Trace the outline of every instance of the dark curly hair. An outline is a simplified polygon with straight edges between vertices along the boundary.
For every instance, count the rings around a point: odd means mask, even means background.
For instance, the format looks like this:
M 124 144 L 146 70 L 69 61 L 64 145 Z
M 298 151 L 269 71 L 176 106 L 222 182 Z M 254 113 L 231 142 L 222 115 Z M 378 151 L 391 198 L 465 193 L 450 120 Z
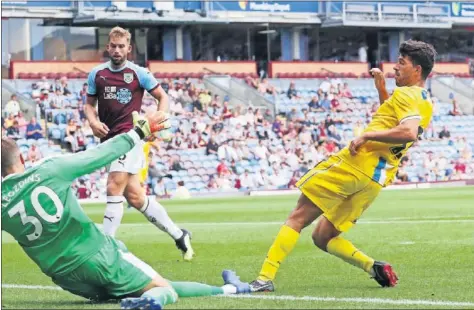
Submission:
M 421 41 L 409 40 L 404 42 L 400 45 L 399 52 L 402 57 L 408 56 L 412 62 L 415 66 L 420 65 L 422 69 L 422 77 L 425 81 L 427 77 L 428 77 L 432 70 L 434 66 L 436 54 L 436 51 L 432 45 Z

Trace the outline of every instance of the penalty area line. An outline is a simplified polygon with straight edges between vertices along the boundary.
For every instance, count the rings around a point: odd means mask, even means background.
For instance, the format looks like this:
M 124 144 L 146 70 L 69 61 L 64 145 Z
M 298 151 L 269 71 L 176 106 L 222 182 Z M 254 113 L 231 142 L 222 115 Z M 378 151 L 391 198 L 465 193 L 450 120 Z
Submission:
M 399 305 L 411 305 L 434 306 L 461 307 L 474 307 L 474 302 L 439 301 L 435 300 L 422 300 L 400 299 L 365 298 L 353 297 L 327 297 L 305 296 L 266 295 L 250 295 L 247 294 L 243 295 L 218 295 L 213 297 L 222 298 L 251 299 L 268 300 L 293 301 L 339 302 L 348 303 L 382 304 Z M 55 286 L 27 285 L 7 284 L 2 284 L 2 288 L 17 289 L 40 290 L 53 290 L 62 291 L 61 287 Z

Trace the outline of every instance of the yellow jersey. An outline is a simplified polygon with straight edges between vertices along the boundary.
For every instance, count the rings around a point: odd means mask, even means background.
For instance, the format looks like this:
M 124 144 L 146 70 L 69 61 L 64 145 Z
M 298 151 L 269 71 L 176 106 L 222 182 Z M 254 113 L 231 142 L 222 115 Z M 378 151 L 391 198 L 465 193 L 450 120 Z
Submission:
M 409 87 L 397 87 L 392 95 L 377 110 L 368 126 L 363 132 L 382 131 L 392 129 L 404 121 L 411 119 L 420 119 L 420 125 L 418 131 L 419 136 L 428 126 L 431 120 L 433 109 L 432 103 L 427 91 L 423 88 L 416 86 Z M 354 168 L 358 170 L 383 186 L 389 185 L 393 180 L 396 174 L 400 162 L 402 158 L 406 153 L 408 148 L 412 146 L 413 142 L 405 144 L 392 144 L 373 141 L 367 141 L 359 150 L 355 156 L 351 156 L 348 146 L 335 154 Z
M 144 168 L 143 166 L 139 173 L 140 182 L 143 183 L 146 181 L 148 172 L 149 160 L 149 155 L 151 144 L 153 142 L 148 142 L 148 141 L 144 143 L 143 150 L 145 159 Z

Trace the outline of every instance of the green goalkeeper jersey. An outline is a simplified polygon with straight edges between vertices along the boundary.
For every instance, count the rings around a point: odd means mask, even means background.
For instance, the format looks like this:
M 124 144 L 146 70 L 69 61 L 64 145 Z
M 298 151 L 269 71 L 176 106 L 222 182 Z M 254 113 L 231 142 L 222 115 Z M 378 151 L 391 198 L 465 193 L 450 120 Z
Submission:
M 105 242 L 105 236 L 84 212 L 70 185 L 73 180 L 83 175 L 88 174 L 106 165 L 131 150 L 140 139 L 135 132 L 131 132 L 119 135 L 96 147 L 79 153 L 48 159 L 34 167 L 27 169 L 24 173 L 10 175 L 2 180 L 1 198 L 2 212 L 2 229 L 12 235 L 27 254 L 41 269 L 47 276 L 63 275 L 73 270 L 99 251 Z

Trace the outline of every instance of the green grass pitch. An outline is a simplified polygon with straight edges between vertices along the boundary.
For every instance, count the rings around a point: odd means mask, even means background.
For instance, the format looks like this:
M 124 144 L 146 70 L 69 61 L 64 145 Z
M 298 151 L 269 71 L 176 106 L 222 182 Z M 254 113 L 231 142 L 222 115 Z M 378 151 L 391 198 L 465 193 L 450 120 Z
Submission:
M 304 230 L 295 250 L 283 263 L 277 276 L 275 293 L 256 295 L 252 298 L 236 298 L 214 297 L 181 299 L 178 303 L 165 307 L 171 309 L 186 308 L 217 309 L 332 308 L 409 308 L 474 308 L 474 187 L 461 188 L 399 191 L 384 191 L 363 216 L 355 227 L 344 235 L 363 251 L 376 259 L 391 262 L 401 279 L 397 288 L 380 288 L 376 282 L 360 270 L 316 248 L 311 241 L 312 226 Z M 270 245 L 284 220 L 295 205 L 298 196 L 277 196 L 273 197 L 251 197 L 228 199 L 195 199 L 187 201 L 163 201 L 170 215 L 179 225 L 193 232 L 193 244 L 197 255 L 192 263 L 183 262 L 172 240 L 149 223 L 135 210 L 127 209 L 117 235 L 135 255 L 151 265 L 164 277 L 179 281 L 197 281 L 221 286 L 221 271 L 228 268 L 236 270 L 243 280 L 250 281 L 256 277 Z M 2 308 L 44 308 L 119 309 L 119 303 L 93 304 L 66 292 L 43 288 L 54 285 L 30 260 L 8 234 L 2 233 Z M 104 204 L 83 206 L 86 212 L 97 224 L 102 222 Z M 35 288 L 6 287 L 7 285 L 42 286 Z

